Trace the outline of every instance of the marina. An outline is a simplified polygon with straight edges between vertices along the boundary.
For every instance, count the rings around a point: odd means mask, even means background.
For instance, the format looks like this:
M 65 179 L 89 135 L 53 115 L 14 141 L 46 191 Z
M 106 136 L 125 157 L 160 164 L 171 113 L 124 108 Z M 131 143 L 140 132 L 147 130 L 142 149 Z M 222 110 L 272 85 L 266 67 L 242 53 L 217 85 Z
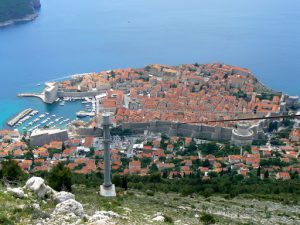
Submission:
M 53 105 L 50 106 L 50 107 L 45 104 L 47 111 L 43 110 L 39 108 L 38 110 L 28 109 L 22 111 L 15 117 L 6 123 L 10 126 L 20 131 L 25 132 L 32 133 L 35 129 L 48 128 L 65 128 L 69 126 L 73 121 L 80 119 L 84 121 L 88 121 L 95 116 L 96 102 L 95 98 L 76 98 L 66 97 L 64 98 L 58 98 Z M 62 114 L 61 109 L 66 112 Z M 78 108 L 74 108 L 75 104 Z M 70 115 L 70 111 L 73 112 Z M 72 108 L 72 110 L 69 109 Z

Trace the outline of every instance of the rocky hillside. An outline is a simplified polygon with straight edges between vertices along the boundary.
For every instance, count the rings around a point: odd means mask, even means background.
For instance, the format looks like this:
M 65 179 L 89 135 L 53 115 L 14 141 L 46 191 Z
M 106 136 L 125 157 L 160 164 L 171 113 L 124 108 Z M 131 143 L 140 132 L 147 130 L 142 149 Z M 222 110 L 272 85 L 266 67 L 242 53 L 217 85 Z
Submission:
M 126 191 L 119 190 L 117 198 L 104 198 L 100 196 L 96 189 L 88 188 L 84 186 L 75 186 L 72 193 L 62 191 L 57 192 L 47 185 L 43 179 L 39 177 L 32 177 L 26 183 L 24 187 L 11 188 L 9 187 L 0 187 L 0 201 L 2 205 L 0 209 L 0 224 L 37 224 L 41 225 L 46 224 L 130 224 L 235 224 L 300 224 L 300 206 L 296 203 L 285 203 L 257 200 L 246 196 L 230 199 L 226 199 L 220 196 L 209 197 L 205 198 L 197 195 L 185 197 L 172 193 L 155 193 L 151 191 L 147 191 L 146 193 L 134 190 Z

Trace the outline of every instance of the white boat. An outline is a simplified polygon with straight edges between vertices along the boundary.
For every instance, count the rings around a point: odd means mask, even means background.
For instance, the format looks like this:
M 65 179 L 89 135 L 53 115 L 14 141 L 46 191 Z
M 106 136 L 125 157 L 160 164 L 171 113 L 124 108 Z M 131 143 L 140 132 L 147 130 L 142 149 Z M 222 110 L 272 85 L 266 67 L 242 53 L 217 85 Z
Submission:
M 65 105 L 65 101 L 63 101 L 58 105 L 63 106 Z
M 88 116 L 93 116 L 96 114 L 92 112 L 80 111 L 77 113 L 76 112 L 76 116 L 80 118 L 82 118 Z

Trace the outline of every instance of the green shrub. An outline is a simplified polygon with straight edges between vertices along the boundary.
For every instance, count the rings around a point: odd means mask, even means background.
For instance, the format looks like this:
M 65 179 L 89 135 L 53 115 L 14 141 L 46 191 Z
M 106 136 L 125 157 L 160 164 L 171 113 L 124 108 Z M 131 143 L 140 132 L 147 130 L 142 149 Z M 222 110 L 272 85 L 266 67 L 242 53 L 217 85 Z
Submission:
M 169 215 L 164 215 L 165 221 L 166 223 L 173 224 L 174 222 L 172 218 L 173 217 L 167 216 Z
M 155 194 L 156 193 L 152 190 L 146 190 L 146 194 L 149 196 L 154 196 Z
M 7 161 L 2 162 L 2 174 L 3 178 L 7 179 L 9 181 L 20 181 L 25 178 L 25 174 L 21 168 L 16 161 L 10 159 Z
M 200 222 L 201 222 L 206 225 L 213 224 L 217 223 L 216 222 L 215 218 L 213 218 L 215 217 L 209 214 L 205 213 L 200 217 Z
M 7 225 L 12 225 L 15 223 L 12 221 L 8 218 L 7 217 L 7 216 L 1 213 L 0 214 L 0 224 Z
M 48 178 L 49 185 L 54 189 L 58 191 L 67 190 L 65 191 L 70 191 L 72 190 L 71 185 L 72 187 L 73 181 L 72 174 L 69 168 L 66 167 L 65 168 L 63 163 L 58 163 L 50 172 Z

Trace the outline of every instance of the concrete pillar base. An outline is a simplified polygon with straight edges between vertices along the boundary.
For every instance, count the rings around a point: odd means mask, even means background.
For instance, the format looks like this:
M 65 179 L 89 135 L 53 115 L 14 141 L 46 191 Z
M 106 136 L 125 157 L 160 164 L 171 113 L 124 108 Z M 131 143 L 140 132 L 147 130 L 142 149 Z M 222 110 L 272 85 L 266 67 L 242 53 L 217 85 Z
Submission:
M 100 185 L 100 195 L 106 197 L 116 197 L 115 185 L 113 184 L 109 187 L 108 188 L 103 185 Z

